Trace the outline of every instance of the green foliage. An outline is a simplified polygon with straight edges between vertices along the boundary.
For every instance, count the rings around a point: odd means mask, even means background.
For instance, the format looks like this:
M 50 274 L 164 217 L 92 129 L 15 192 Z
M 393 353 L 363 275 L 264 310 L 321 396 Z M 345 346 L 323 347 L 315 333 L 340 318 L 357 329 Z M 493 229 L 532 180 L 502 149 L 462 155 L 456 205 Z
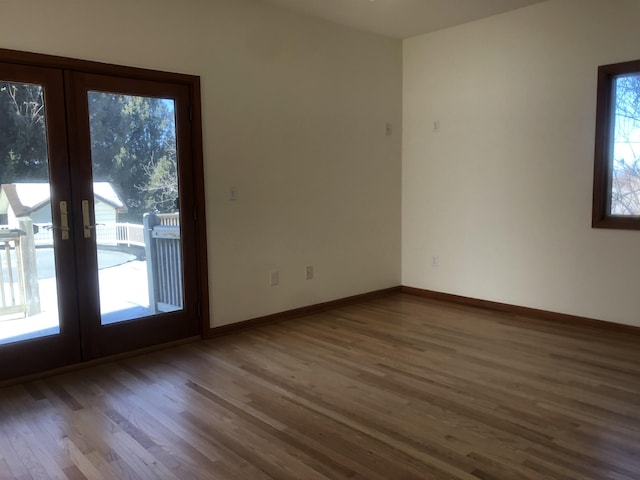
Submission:
M 148 182 L 140 188 L 147 192 L 146 202 L 145 206 L 147 211 L 166 212 L 174 212 L 177 208 L 176 202 L 178 197 L 178 191 L 176 166 L 175 157 L 163 156 L 156 162 L 143 167 L 148 175 Z
M 44 112 L 44 102 L 42 88 L 36 85 L 26 85 L 7 82 L 0 82 L 0 182 L 5 183 L 32 181 L 47 181 L 48 177 L 47 164 L 47 151 Z
M 174 106 L 171 100 L 97 92 L 88 92 L 90 120 L 91 150 L 94 181 L 110 182 L 121 196 L 127 207 L 131 221 L 140 221 L 144 212 L 167 212 L 175 210 L 177 195 L 176 144 Z M 0 82 L 0 183 L 43 182 L 48 180 L 48 163 L 43 92 L 40 86 Z
M 175 122 L 172 102 L 161 99 L 96 92 L 89 92 L 89 103 L 92 149 L 93 173 L 95 181 L 107 181 L 112 183 L 123 197 L 128 207 L 130 218 L 140 219 L 142 214 L 147 211 L 164 212 L 171 211 L 174 207 L 177 190 Z M 171 199 L 172 191 L 175 191 L 175 196 Z

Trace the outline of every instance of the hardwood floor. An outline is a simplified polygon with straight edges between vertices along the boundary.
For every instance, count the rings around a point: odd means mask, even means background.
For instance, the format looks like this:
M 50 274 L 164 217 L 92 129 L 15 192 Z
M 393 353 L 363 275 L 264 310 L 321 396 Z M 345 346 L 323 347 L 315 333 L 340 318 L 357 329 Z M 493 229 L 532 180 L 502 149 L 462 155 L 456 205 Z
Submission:
M 204 341 L 0 390 L 0 479 L 60 478 L 225 479 L 338 479 L 387 480 L 404 479 L 501 480 L 524 479 L 640 479 L 640 336 L 569 326 L 398 294 L 209 341 Z

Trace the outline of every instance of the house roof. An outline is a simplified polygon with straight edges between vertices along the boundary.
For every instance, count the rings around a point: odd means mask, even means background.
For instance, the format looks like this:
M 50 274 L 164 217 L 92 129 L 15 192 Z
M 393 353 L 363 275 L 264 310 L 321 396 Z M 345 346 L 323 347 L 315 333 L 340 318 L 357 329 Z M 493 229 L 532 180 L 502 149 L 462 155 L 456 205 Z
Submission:
M 13 184 L 4 184 L 0 185 L 0 212 L 5 211 L 10 205 L 16 216 L 24 216 L 35 210 L 50 201 L 50 184 L 46 183 L 15 183 Z M 109 182 L 94 182 L 93 185 L 94 196 L 106 203 L 121 211 L 126 211 L 127 208 L 123 201 L 113 187 Z
M 113 187 L 110 182 L 93 182 L 93 188 L 94 196 L 98 197 L 106 203 L 111 205 L 119 209 L 127 209 L 123 201 Z

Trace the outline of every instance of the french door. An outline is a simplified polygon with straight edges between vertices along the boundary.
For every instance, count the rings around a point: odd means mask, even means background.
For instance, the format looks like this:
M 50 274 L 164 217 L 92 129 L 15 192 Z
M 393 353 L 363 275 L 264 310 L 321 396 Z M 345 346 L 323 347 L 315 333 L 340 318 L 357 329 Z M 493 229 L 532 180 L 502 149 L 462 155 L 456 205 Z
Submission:
M 200 330 L 202 279 L 201 233 L 197 230 L 196 217 L 203 214 L 201 198 L 197 198 L 201 165 L 194 156 L 194 140 L 200 140 L 192 122 L 193 84 L 156 77 L 150 72 L 121 69 L 114 74 L 0 62 L 0 380 L 197 335 Z

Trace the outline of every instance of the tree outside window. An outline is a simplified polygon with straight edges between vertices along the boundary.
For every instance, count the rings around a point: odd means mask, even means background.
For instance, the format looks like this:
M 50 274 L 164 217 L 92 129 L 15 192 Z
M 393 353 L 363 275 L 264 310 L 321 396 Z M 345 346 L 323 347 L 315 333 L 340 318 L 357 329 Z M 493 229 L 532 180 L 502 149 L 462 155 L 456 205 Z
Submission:
M 640 229 L 640 61 L 599 67 L 599 74 L 594 181 L 593 226 L 599 228 Z

